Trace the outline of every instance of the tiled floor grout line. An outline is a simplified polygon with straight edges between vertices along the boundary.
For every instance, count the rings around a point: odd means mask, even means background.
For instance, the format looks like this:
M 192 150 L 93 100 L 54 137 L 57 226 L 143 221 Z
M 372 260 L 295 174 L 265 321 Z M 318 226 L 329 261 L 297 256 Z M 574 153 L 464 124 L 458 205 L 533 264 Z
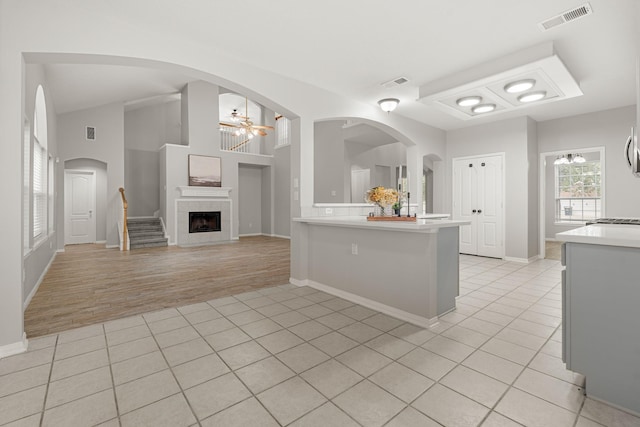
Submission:
M 110 351 L 106 329 L 103 322 L 103 330 L 105 342 L 107 357 L 111 379 L 112 385 L 112 392 L 115 405 L 116 413 L 116 418 L 119 426 L 123 425 L 122 424 L 120 418 L 120 412 L 118 404 L 118 401 L 116 393 L 116 385 L 114 376 L 113 371 L 113 365 L 111 361 L 111 356 Z
M 386 425 L 399 416 L 408 408 L 412 408 L 432 419 L 428 414 L 424 413 L 412 405 L 433 387 L 437 384 L 474 402 L 489 410 L 479 424 L 484 423 L 491 415 L 509 392 L 514 389 L 527 394 L 569 412 L 574 412 L 558 405 L 546 397 L 540 397 L 525 390 L 516 387 L 515 384 L 529 368 L 530 369 L 543 375 L 548 376 L 556 380 L 566 382 L 572 386 L 579 387 L 574 383 L 563 379 L 531 367 L 530 366 L 536 358 L 543 353 L 551 357 L 557 358 L 557 353 L 544 353 L 543 350 L 551 341 L 558 342 L 553 339 L 562 326 L 560 325 L 553 327 L 543 322 L 531 320 L 521 317 L 528 313 L 554 318 L 558 317 L 545 313 L 543 307 L 547 307 L 550 309 L 557 309 L 556 305 L 553 301 L 558 301 L 557 296 L 558 283 L 551 285 L 553 281 L 552 275 L 555 274 L 551 271 L 557 267 L 553 264 L 546 265 L 539 265 L 539 268 L 535 268 L 528 269 L 527 264 L 499 275 L 492 275 L 491 281 L 480 277 L 478 281 L 487 282 L 478 286 L 479 287 L 466 292 L 460 298 L 468 296 L 474 299 L 473 294 L 477 292 L 478 294 L 475 298 L 480 301 L 486 302 L 485 306 L 479 307 L 465 304 L 474 310 L 470 313 L 460 314 L 465 317 L 461 320 L 450 321 L 442 320 L 447 329 L 438 330 L 422 344 L 418 345 L 413 342 L 405 340 L 403 336 L 391 334 L 392 331 L 403 326 L 411 324 L 404 322 L 386 331 L 363 322 L 369 318 L 382 313 L 375 312 L 361 319 L 357 319 L 341 312 L 359 304 L 353 304 L 347 307 L 341 308 L 338 310 L 321 305 L 329 299 L 318 302 L 306 298 L 307 296 L 315 294 L 315 292 L 296 295 L 293 299 L 299 298 L 306 299 L 314 305 L 318 305 L 332 311 L 327 316 L 335 314 L 340 314 L 349 318 L 352 322 L 347 325 L 334 329 L 334 326 L 328 326 L 323 323 L 318 321 L 317 319 L 326 315 L 313 317 L 305 314 L 299 311 L 307 307 L 292 308 L 282 303 L 289 300 L 272 300 L 271 304 L 254 307 L 246 303 L 256 298 L 266 297 L 270 300 L 269 295 L 277 293 L 262 294 L 242 299 L 235 298 L 237 302 L 244 304 L 250 309 L 246 311 L 253 311 L 259 313 L 265 317 L 262 319 L 240 325 L 230 320 L 228 316 L 232 316 L 240 313 L 232 313 L 227 316 L 219 312 L 217 308 L 207 302 L 204 302 L 214 310 L 220 314 L 221 318 L 225 319 L 230 322 L 233 326 L 222 331 L 215 332 L 214 334 L 235 328 L 248 335 L 243 328 L 248 325 L 268 319 L 277 323 L 280 329 L 255 338 L 249 335 L 250 340 L 219 350 L 222 351 L 236 347 L 246 343 L 252 342 L 265 349 L 268 355 L 258 360 L 253 360 L 249 363 L 233 370 L 226 360 L 219 356 L 219 352 L 214 349 L 213 346 L 196 327 L 199 323 L 204 323 L 209 320 L 193 323 L 185 316 L 195 312 L 183 313 L 178 309 L 181 307 L 172 307 L 178 312 L 178 316 L 182 317 L 186 322 L 189 327 L 195 330 L 197 337 L 192 340 L 182 342 L 161 348 L 157 336 L 162 334 L 171 332 L 180 329 L 181 327 L 155 333 L 150 329 L 150 323 L 144 315 L 149 313 L 140 314 L 132 317 L 141 317 L 145 326 L 149 331 L 149 336 L 152 337 L 166 364 L 178 386 L 183 397 L 187 403 L 199 426 L 202 422 L 250 399 L 255 399 L 267 413 L 269 413 L 278 424 L 282 425 L 280 421 L 268 409 L 257 396 L 262 393 L 275 387 L 296 377 L 321 395 L 326 400 L 318 406 L 311 409 L 300 415 L 295 419 L 291 421 L 287 421 L 287 424 L 293 423 L 308 415 L 317 409 L 325 405 L 329 402 L 333 405 L 337 406 L 333 401 L 339 396 L 351 390 L 366 381 L 370 382 L 381 389 L 393 396 L 403 404 L 402 409 L 396 413 L 384 423 Z M 214 378 L 218 378 L 229 373 L 233 373 L 235 379 L 241 383 L 247 389 L 250 394 L 248 397 L 216 412 L 200 420 L 194 410 L 187 396 L 174 371 L 174 368 L 201 358 L 207 357 L 207 354 L 194 359 L 190 359 L 175 366 L 171 366 L 164 352 L 166 349 L 183 344 L 190 341 L 194 341 L 201 338 L 208 346 L 212 350 L 213 354 L 218 356 L 221 361 L 227 368 L 230 371 Z M 454 363 L 454 366 L 450 369 L 431 385 L 427 389 L 422 391 L 419 395 L 408 402 L 400 398 L 384 386 L 379 385 L 371 380 L 370 378 L 391 365 L 397 363 L 411 371 L 432 380 L 431 378 L 404 364 L 399 362 L 398 360 L 417 349 L 421 349 L 432 353 Z M 479 351 L 487 351 L 481 349 L 485 344 L 494 338 L 508 343 L 511 345 L 530 350 L 534 352 L 525 365 L 519 363 L 493 353 L 487 352 L 497 358 L 523 367 L 512 381 L 508 384 L 489 375 L 463 365 L 464 362 Z M 281 353 L 305 344 L 311 345 L 315 349 L 324 353 L 324 351 L 309 342 L 334 332 L 355 342 L 356 346 L 348 349 L 332 356 L 327 354 L 328 359 L 320 363 L 299 372 L 293 370 L 282 360 L 277 355 Z M 479 374 L 487 376 L 507 386 L 503 392 L 490 408 L 484 404 L 440 382 L 454 370 L 462 366 Z M 362 378 L 332 398 L 328 398 L 317 388 L 312 384 L 303 378 L 302 374 L 329 361 L 333 361 L 339 364 L 343 367 L 359 375 Z M 268 359 L 273 358 L 284 365 L 293 372 L 294 375 L 276 384 L 271 384 L 268 389 L 262 390 L 258 393 L 254 393 L 244 381 L 240 378 L 236 372 L 255 363 Z M 319 323 L 328 328 L 328 332 L 308 340 L 302 337 L 298 337 L 303 341 L 294 346 L 276 353 L 272 353 L 258 342 L 258 339 L 263 336 L 267 336 L 282 331 L 287 331 L 293 335 L 297 336 L 290 328 L 309 321 L 313 321 Z M 510 326 L 517 320 L 519 320 L 543 327 L 553 328 L 553 331 L 545 338 L 543 343 L 535 350 L 530 347 L 526 347 L 506 339 L 496 336 L 508 328 L 524 334 L 530 334 L 532 333 Z M 362 375 L 336 358 L 350 351 L 359 347 L 363 347 L 373 352 L 386 358 L 390 358 L 391 362 L 379 368 L 374 372 Z M 440 352 L 433 351 L 428 348 L 424 347 L 427 343 L 437 337 L 441 337 L 473 348 L 473 351 L 459 361 L 451 359 Z M 388 335 L 394 338 L 408 343 L 412 345 L 412 349 L 400 356 L 392 358 L 374 348 L 367 346 L 366 343 L 385 335 Z M 444 332 L 456 326 L 468 330 L 476 334 L 487 335 L 488 339 L 477 346 L 468 344 L 455 338 L 450 338 L 444 335 Z M 357 324 L 364 325 L 375 329 L 381 333 L 363 342 L 360 341 L 360 338 L 356 339 L 350 337 L 339 330 Z M 114 397 L 117 414 L 117 420 L 121 425 L 120 412 L 117 399 L 115 381 L 111 357 L 111 347 L 109 346 L 107 329 L 105 325 L 110 322 L 101 323 L 103 338 L 105 341 Z M 51 359 L 48 380 L 46 385 L 45 396 L 43 403 L 42 411 L 40 414 L 40 425 L 43 424 L 44 417 L 46 410 L 46 404 L 50 385 L 54 367 L 56 353 L 60 344 L 60 335 L 65 333 L 50 334 L 56 336 L 53 346 L 53 354 Z M 501 327 L 495 333 L 489 334 L 465 327 L 459 324 L 465 321 L 472 318 Z M 297 313 L 309 318 L 307 320 L 286 326 L 272 319 L 281 314 L 289 314 L 291 313 Z M 486 320 L 474 317 L 483 311 L 493 313 L 510 318 L 509 322 L 504 324 L 500 323 L 495 323 L 491 320 Z M 286 306 L 289 311 L 272 315 L 263 315 L 258 309 L 274 304 L 281 304 Z M 489 301 L 486 296 L 481 294 L 486 287 L 493 284 L 503 285 L 495 288 L 505 292 L 500 295 L 495 295 L 488 292 L 483 293 L 490 294 L 496 297 Z M 503 313 L 499 311 L 495 311 L 488 307 L 495 303 L 500 304 L 519 310 L 517 315 Z M 525 308 L 498 302 L 501 298 L 510 298 L 528 304 Z M 482 276 L 484 272 L 489 272 L 494 271 L 501 265 L 510 264 L 506 262 L 498 265 L 489 265 L 480 272 L 474 272 L 471 277 L 475 277 Z M 583 398 L 575 415 L 572 425 L 575 427 L 580 418 L 587 399 Z M 133 412 L 167 398 L 176 395 L 172 394 L 169 396 L 165 396 L 155 401 L 129 411 L 128 413 Z M 461 272 L 469 268 L 480 268 L 480 264 L 485 264 L 484 260 L 465 268 L 461 268 Z M 502 283 L 510 280 L 514 283 L 518 283 L 517 286 L 504 289 L 508 285 Z M 361 424 L 347 412 L 338 406 L 344 414 L 358 424 Z M 122 345 L 144 338 L 135 338 L 130 340 L 119 343 L 116 345 Z M 67 344 L 93 337 L 94 336 L 75 339 L 63 344 Z M 62 360 L 87 354 L 90 352 L 85 352 L 66 357 Z M 109 332 L 117 332 L 137 327 L 135 325 Z M 138 380 L 157 373 L 155 372 L 142 377 L 127 381 L 127 383 Z M 282 288 L 282 292 L 294 291 L 300 288 L 290 288 L 286 289 Z M 143 356 L 144 355 L 138 355 L 124 359 L 118 363 L 138 357 Z M 196 387 L 213 379 L 209 379 L 201 383 L 197 384 L 188 388 Z M 542 311 L 531 310 L 538 305 Z M 16 371 L 17 372 L 33 368 L 33 366 Z M 154 320 L 160 321 L 172 318 L 172 317 Z M 80 372 L 69 377 L 83 374 L 85 372 Z M 511 420 L 509 417 L 498 412 L 497 413 Z M 520 294 L 526 299 L 519 299 Z M 500 317 L 495 317 L 495 320 L 499 321 Z M 541 338 L 539 334 L 531 334 Z M 541 303 L 544 301 L 549 303 L 547 304 Z M 337 297 L 331 295 L 332 299 Z M 65 402 L 63 405 L 71 402 Z M 517 277 L 509 277 L 513 275 Z M 110 420 L 115 420 L 115 417 Z M 276 287 L 266 288 L 269 289 Z M 234 302 L 228 303 L 233 304 Z
M 55 361 L 55 356 L 57 348 L 57 344 L 59 339 L 59 335 L 55 340 L 53 348 L 53 353 L 51 357 L 51 365 L 46 385 L 44 397 L 42 406 L 42 410 L 40 415 L 39 426 L 43 426 L 44 417 L 46 406 L 47 398 L 52 375 Z
M 196 425 L 201 426 L 200 420 L 192 406 L 191 402 L 187 397 L 183 388 L 175 374 L 171 365 L 164 354 L 163 349 L 158 342 L 156 336 L 153 332 L 149 326 L 149 321 L 141 315 L 145 324 L 149 330 L 154 341 L 156 345 L 174 380 L 178 386 L 182 396 L 185 400 L 191 412 L 196 420 Z M 156 401 L 148 403 L 147 405 L 143 405 L 142 407 L 133 409 L 131 412 L 138 410 L 142 408 L 156 403 L 174 395 L 169 395 L 161 398 Z M 176 309 L 189 325 L 188 319 L 184 318 L 183 314 Z M 158 373 L 156 372 L 150 374 L 151 375 Z M 119 417 L 121 413 L 118 411 Z M 115 384 L 114 386 L 114 393 L 115 391 Z M 169 332 L 168 330 L 163 332 Z

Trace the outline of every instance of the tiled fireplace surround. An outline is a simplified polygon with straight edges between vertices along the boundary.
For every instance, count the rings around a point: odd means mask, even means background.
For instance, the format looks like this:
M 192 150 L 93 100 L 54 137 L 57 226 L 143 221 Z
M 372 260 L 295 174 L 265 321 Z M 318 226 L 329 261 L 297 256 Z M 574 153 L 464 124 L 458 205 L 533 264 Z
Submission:
M 180 187 L 181 194 L 181 198 L 176 199 L 176 227 L 177 233 L 176 240 L 178 246 L 196 246 L 231 241 L 232 217 L 232 209 L 231 200 L 229 197 L 230 188 L 186 187 Z M 206 212 L 209 211 L 221 211 L 221 231 L 217 232 L 189 233 L 189 212 Z

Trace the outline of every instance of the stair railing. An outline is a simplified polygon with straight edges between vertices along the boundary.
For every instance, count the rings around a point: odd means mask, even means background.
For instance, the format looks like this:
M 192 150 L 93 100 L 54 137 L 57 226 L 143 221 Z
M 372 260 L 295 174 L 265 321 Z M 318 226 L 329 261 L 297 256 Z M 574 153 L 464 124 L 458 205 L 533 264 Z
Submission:
M 122 237 L 122 250 L 124 251 L 128 250 L 128 243 L 127 238 L 128 238 L 127 215 L 128 203 L 125 196 L 125 192 L 124 188 L 120 187 L 119 191 L 121 195 L 123 210 L 123 219 L 122 224 L 123 222 Z

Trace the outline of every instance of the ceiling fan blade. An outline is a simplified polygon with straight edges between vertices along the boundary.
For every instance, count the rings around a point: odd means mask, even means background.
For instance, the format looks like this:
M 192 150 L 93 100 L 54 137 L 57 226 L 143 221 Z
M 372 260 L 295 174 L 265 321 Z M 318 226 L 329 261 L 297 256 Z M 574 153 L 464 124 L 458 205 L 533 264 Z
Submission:
M 261 129 L 273 129 L 275 128 L 271 126 L 261 125 L 254 125 L 251 127 Z
M 219 122 L 219 125 L 228 127 L 239 128 L 244 127 L 237 124 L 226 123 L 224 122 Z
M 265 131 L 258 129 L 258 134 L 262 136 L 266 136 L 268 134 Z

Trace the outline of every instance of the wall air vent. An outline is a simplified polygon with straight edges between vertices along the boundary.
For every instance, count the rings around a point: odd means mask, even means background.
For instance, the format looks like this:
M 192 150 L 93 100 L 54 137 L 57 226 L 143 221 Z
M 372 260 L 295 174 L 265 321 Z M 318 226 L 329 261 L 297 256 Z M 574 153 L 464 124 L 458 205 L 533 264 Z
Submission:
M 96 134 L 95 127 L 86 126 L 86 132 L 85 136 L 87 141 L 95 141 L 96 137 Z
M 538 24 L 541 31 L 545 31 L 555 27 L 583 17 L 593 13 L 593 11 L 589 3 L 586 3 L 582 5 L 570 10 L 568 10 L 556 16 L 550 18 Z
M 381 87 L 382 86 L 386 88 L 390 88 L 394 87 L 399 86 L 408 82 L 409 81 L 407 78 L 403 77 L 399 77 L 389 81 L 381 83 Z

